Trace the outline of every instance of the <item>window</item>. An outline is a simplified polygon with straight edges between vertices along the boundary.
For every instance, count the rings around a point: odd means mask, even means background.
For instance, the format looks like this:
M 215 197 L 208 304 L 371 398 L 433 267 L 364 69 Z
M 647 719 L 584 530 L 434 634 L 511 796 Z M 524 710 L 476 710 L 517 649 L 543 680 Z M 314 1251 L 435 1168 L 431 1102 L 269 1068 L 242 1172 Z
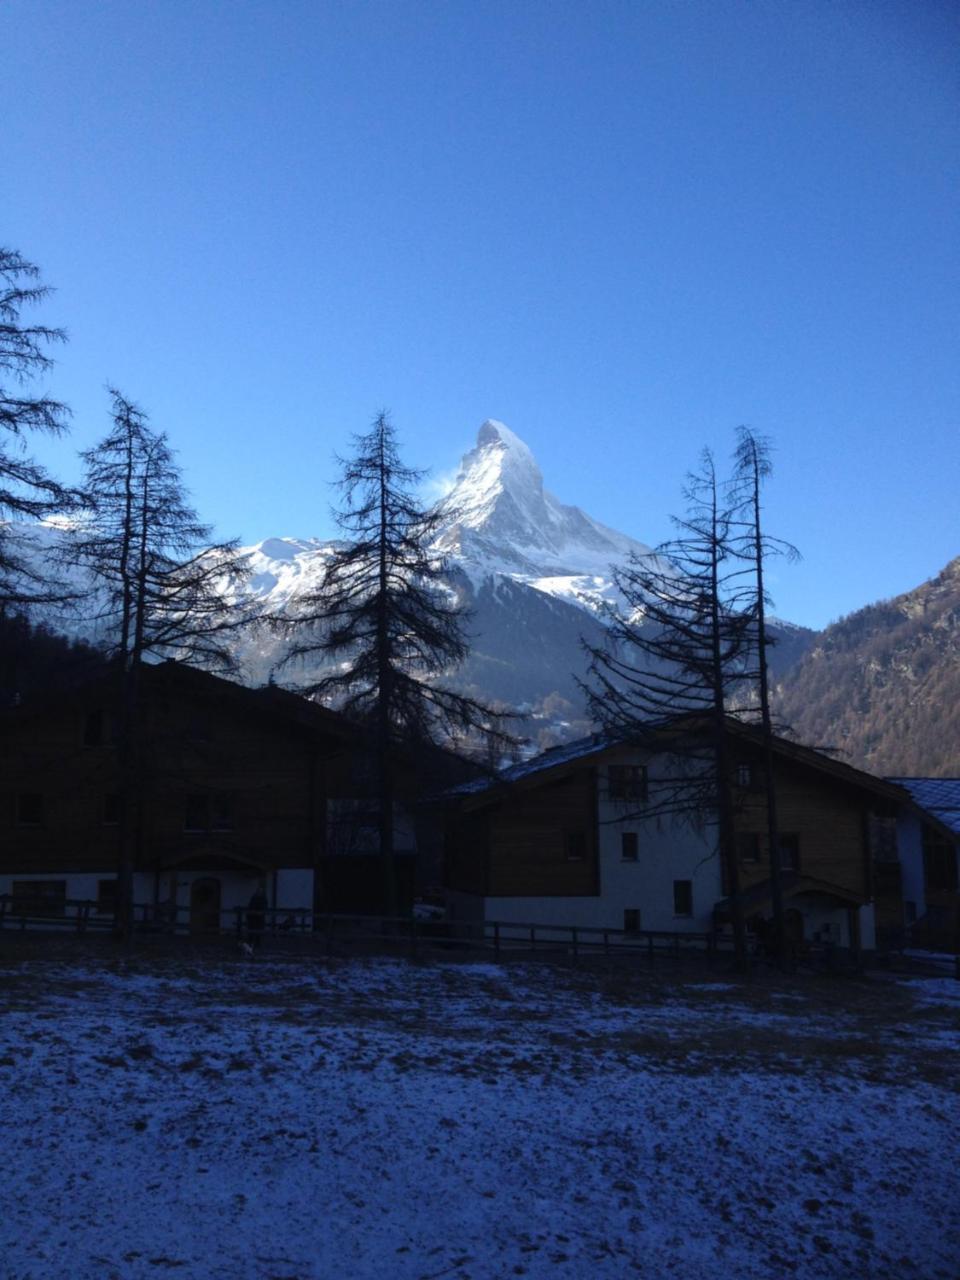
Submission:
M 27 916 L 63 916 L 65 911 L 66 889 L 66 880 L 38 881 L 12 881 L 12 914 Z
M 44 818 L 44 808 L 43 797 L 40 793 L 22 792 L 17 796 L 16 813 L 16 822 L 22 826 L 39 826 L 43 824 Z
M 120 794 L 110 793 L 103 797 L 101 823 L 105 826 L 118 826 L 121 820 L 122 807 Z
M 740 862 L 746 864 L 760 862 L 760 836 L 755 833 L 742 833 L 737 836 L 738 855 Z
M 635 862 L 638 860 L 638 834 L 635 832 L 623 832 L 621 835 L 621 858 L 624 861 Z
M 624 910 L 624 915 L 623 932 L 634 934 L 639 932 L 641 927 L 641 913 L 639 909 L 633 908 Z
M 194 742 L 209 742 L 213 740 L 209 716 L 201 713 L 195 713 L 190 719 L 187 729 L 187 738 Z
M 586 832 L 582 829 L 566 830 L 564 839 L 565 845 L 565 855 L 567 861 L 583 861 L 586 856 Z
M 190 794 L 186 796 L 184 828 L 189 831 L 204 831 L 208 829 L 209 821 L 209 811 L 208 796 L 201 794 Z
M 233 812 L 233 796 L 224 794 L 196 794 L 186 795 L 184 830 L 193 831 L 228 831 L 234 829 Z
M 955 892 L 958 886 L 957 867 L 957 856 L 954 844 L 929 827 L 923 826 L 923 849 L 924 871 L 927 890 Z
M 114 879 L 99 880 L 96 905 L 96 913 L 114 915 L 117 901 L 118 880 Z
M 756 784 L 756 771 L 754 765 L 749 762 L 742 762 L 736 765 L 736 785 L 741 788 L 751 790 L 755 788 Z
M 211 828 L 216 831 L 228 831 L 234 828 L 233 814 L 233 797 L 228 795 L 218 795 L 213 797 L 211 806 L 212 814 Z
M 781 870 L 790 870 L 795 871 L 799 870 L 799 835 L 782 833 L 779 837 L 779 861 Z
M 648 793 L 647 766 L 629 765 L 610 765 L 609 770 L 609 794 L 612 799 L 646 801 Z
M 83 745 L 87 747 L 101 746 L 104 741 L 104 713 L 102 709 L 95 709 L 87 712 L 85 716 L 83 734 Z
M 693 913 L 692 880 L 674 880 L 673 885 L 674 907 L 674 915 L 680 917 L 690 917 Z

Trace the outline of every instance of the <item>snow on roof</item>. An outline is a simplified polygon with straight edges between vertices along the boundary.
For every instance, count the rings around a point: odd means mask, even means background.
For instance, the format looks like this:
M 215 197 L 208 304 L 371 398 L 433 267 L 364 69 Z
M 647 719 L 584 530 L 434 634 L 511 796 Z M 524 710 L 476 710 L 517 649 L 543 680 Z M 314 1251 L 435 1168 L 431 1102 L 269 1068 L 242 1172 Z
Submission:
M 487 777 L 474 780 L 452 789 L 446 794 L 453 795 L 476 794 L 494 786 L 516 782 L 524 778 L 589 755 L 615 744 L 616 740 L 610 735 L 596 734 L 545 751 L 499 772 L 492 778 Z
M 960 836 L 960 778 L 933 778 L 893 777 L 886 780 L 896 783 L 908 791 L 915 802 L 955 832 Z

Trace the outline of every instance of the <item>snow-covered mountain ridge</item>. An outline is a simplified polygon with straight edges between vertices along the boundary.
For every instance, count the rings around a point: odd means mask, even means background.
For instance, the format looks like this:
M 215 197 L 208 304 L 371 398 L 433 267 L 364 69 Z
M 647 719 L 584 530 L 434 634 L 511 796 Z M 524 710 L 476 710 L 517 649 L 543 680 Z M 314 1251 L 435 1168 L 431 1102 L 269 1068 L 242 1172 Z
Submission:
M 643 543 L 611 529 L 574 506 L 565 505 L 544 488 L 542 473 L 527 445 L 503 423 L 487 419 L 480 428 L 475 447 L 464 455 L 453 489 L 437 504 L 442 519 L 434 549 L 468 579 L 475 594 L 486 581 L 504 577 L 546 595 L 596 614 L 604 602 L 613 598 L 611 565 L 625 562 L 631 553 L 645 554 L 651 549 Z M 283 611 L 302 593 L 320 584 L 333 544 L 312 539 L 272 537 L 246 548 L 252 562 L 254 588 L 272 611 Z

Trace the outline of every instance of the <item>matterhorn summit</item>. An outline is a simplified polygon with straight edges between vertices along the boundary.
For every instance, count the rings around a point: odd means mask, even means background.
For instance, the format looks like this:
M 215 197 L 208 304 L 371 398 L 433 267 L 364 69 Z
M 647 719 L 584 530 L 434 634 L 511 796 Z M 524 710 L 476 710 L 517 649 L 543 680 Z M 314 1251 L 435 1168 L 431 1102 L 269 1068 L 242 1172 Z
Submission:
M 505 424 L 488 418 L 479 429 L 476 446 L 463 457 L 454 487 L 438 507 L 444 518 L 436 547 L 461 565 L 472 578 L 493 573 L 505 573 L 538 582 L 560 578 L 587 577 L 609 579 L 611 564 L 623 562 L 632 552 L 645 554 L 650 548 L 597 522 L 575 506 L 566 506 L 544 488 L 542 473 L 529 447 Z

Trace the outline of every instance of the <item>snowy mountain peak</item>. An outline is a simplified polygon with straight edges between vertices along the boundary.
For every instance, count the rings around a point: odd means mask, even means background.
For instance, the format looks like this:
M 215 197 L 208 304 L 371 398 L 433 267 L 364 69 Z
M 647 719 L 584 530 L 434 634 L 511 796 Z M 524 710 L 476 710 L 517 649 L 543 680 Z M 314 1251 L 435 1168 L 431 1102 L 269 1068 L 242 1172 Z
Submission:
M 463 457 L 454 488 L 441 505 L 440 512 L 446 516 L 437 543 L 440 550 L 462 562 L 463 567 L 486 574 L 501 572 L 541 579 L 589 575 L 609 576 L 610 563 L 622 561 L 631 551 L 645 552 L 648 548 L 594 521 L 577 507 L 565 505 L 544 489 L 542 473 L 529 447 L 505 424 L 488 418 L 479 429 L 476 446 Z

